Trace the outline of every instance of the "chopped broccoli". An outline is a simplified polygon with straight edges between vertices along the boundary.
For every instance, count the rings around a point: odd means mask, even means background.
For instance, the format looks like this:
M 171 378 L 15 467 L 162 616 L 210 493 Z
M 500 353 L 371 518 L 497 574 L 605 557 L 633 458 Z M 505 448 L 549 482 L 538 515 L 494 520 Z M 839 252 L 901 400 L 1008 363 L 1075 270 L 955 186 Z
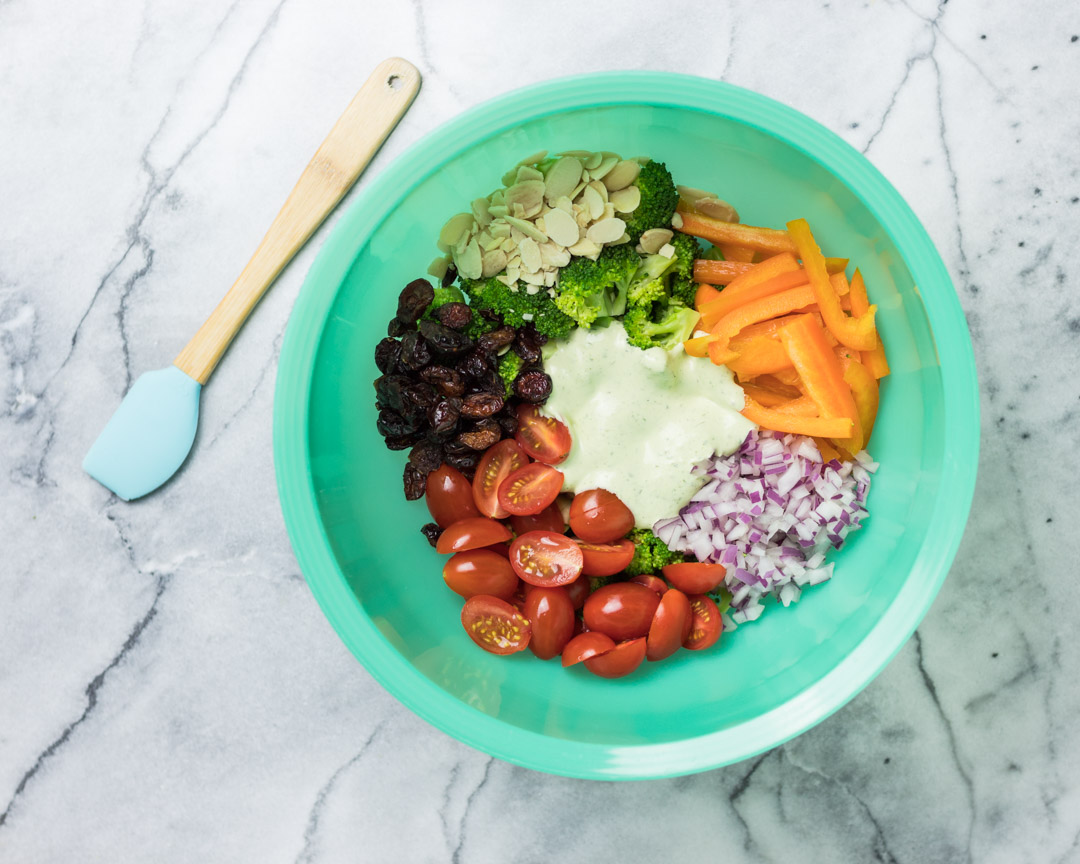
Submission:
M 575 326 L 575 321 L 558 309 L 546 290 L 542 289 L 534 294 L 529 294 L 524 286 L 519 283 L 514 291 L 495 277 L 478 280 L 461 279 L 460 286 L 467 296 L 474 311 L 489 311 L 499 315 L 508 325 L 518 328 L 531 322 L 540 333 L 552 338 L 567 336 Z
M 714 245 L 711 245 L 697 256 L 706 260 L 722 261 L 727 259 L 719 247 Z
M 662 301 L 654 303 L 631 306 L 622 320 L 630 344 L 643 349 L 659 347 L 669 350 L 690 338 L 700 317 L 696 311 L 679 303 Z
M 509 350 L 499 358 L 497 366 L 497 371 L 505 386 L 507 396 L 511 395 L 513 382 L 520 372 L 523 365 L 523 360 L 515 351 Z
M 627 224 L 626 230 L 630 237 L 631 242 L 636 242 L 644 231 L 660 227 L 670 227 L 672 215 L 675 211 L 679 196 L 671 175 L 664 163 L 653 160 L 648 162 L 642 167 L 635 183 L 641 194 L 640 202 L 635 210 L 624 218 Z
M 694 307 L 697 288 L 693 275 L 694 260 L 699 256 L 700 250 L 695 238 L 677 232 L 672 241 L 675 251 L 675 264 L 668 292 L 672 299 L 689 307 Z
M 491 319 L 483 316 L 474 311 L 470 323 L 461 331 L 474 340 L 500 326 L 500 321 Z
M 588 328 L 598 319 L 621 315 L 625 312 L 628 290 L 640 263 L 637 253 L 627 244 L 605 247 L 595 261 L 585 257 L 576 257 L 559 272 L 558 293 L 555 299 L 556 306 L 580 326 Z
M 464 302 L 465 298 L 461 290 L 457 286 L 452 285 L 444 287 L 439 286 L 434 289 L 434 299 L 422 315 L 423 319 L 434 319 L 436 310 L 443 305 L 452 302 Z
M 645 574 L 660 575 L 661 567 L 674 563 L 682 562 L 685 558 L 683 554 L 670 549 L 651 531 L 647 529 L 633 529 L 627 537 L 635 544 L 634 557 L 625 570 L 630 577 Z

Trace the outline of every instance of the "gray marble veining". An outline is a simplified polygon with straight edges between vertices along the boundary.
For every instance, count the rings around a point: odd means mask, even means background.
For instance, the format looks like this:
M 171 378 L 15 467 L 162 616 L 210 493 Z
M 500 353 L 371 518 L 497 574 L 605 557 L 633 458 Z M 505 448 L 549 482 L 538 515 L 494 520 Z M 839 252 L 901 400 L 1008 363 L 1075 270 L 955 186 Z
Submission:
M 752 3 L 547 3 L 543 13 L 522 4 L 236 0 L 231 3 L 0 1 L 0 583 L 0 861 L 654 861 L 690 858 L 756 862 L 1080 862 L 1080 716 L 1075 479 L 1080 468 L 1080 317 L 1073 246 L 1080 229 L 1079 16 L 1074 4 L 979 2 Z M 860 697 L 809 733 L 751 761 L 694 777 L 634 784 L 580 782 L 535 774 L 483 756 L 424 724 L 386 694 L 340 644 L 309 595 L 288 545 L 275 495 L 269 436 L 275 362 L 290 307 L 329 221 L 260 305 L 206 392 L 194 457 L 168 487 L 133 506 L 118 501 L 79 471 L 80 458 L 136 374 L 168 362 L 240 269 L 321 137 L 376 60 L 395 53 L 415 60 L 426 78 L 420 98 L 369 170 L 368 179 L 417 137 L 476 101 L 546 77 L 607 68 L 662 68 L 721 78 L 766 93 L 814 116 L 869 155 L 914 207 L 950 266 L 974 339 L 982 386 L 982 467 L 969 527 L 949 579 L 916 636 Z M 505 46 L 529 33 L 538 47 L 510 57 Z

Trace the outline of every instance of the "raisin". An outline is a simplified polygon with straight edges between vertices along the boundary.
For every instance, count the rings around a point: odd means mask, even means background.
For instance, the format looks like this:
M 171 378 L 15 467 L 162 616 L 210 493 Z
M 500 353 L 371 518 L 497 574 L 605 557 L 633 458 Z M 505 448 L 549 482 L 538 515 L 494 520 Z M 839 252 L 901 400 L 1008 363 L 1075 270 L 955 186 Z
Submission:
M 426 489 L 426 483 L 427 477 L 410 462 L 405 465 L 403 476 L 404 493 L 407 500 L 417 500 L 424 496 Z
M 410 379 L 402 375 L 385 375 L 374 381 L 378 406 L 400 412 L 404 405 L 403 396 L 404 388 L 411 384 Z
M 401 340 L 401 349 L 400 362 L 407 370 L 417 371 L 430 363 L 432 358 L 431 352 L 427 344 L 417 331 L 408 331 Z
M 419 427 L 417 422 L 401 415 L 394 411 L 385 408 L 380 410 L 377 419 L 377 429 L 384 438 L 405 436 L 416 432 Z
M 532 403 L 540 403 L 544 401 L 550 396 L 552 389 L 552 380 L 548 374 L 538 369 L 533 369 L 524 372 L 517 376 L 513 383 L 513 391 L 519 398 Z
M 451 455 L 458 456 L 472 452 L 472 448 L 454 438 L 443 445 L 447 460 Z
M 468 377 L 475 379 L 482 378 L 492 371 L 492 365 L 483 352 L 479 351 L 473 351 L 458 363 L 457 369 Z
M 382 340 L 376 345 L 374 357 L 376 365 L 381 373 L 387 374 L 392 372 L 400 355 L 401 346 L 399 342 L 395 339 L 387 337 Z
M 424 525 L 420 530 L 432 547 L 435 547 L 443 529 L 439 527 L 436 523 L 432 522 Z
M 470 352 L 474 347 L 473 341 L 467 336 L 460 332 L 435 321 L 423 320 L 419 324 L 419 331 L 432 350 L 451 359 L 456 359 Z
M 413 446 L 421 437 L 421 432 L 415 432 L 407 435 L 390 437 L 385 438 L 385 444 L 387 448 L 392 451 L 399 451 L 407 449 Z
M 439 307 L 436 312 L 439 322 L 445 326 L 455 330 L 461 330 L 471 323 L 473 314 L 469 306 L 461 302 L 450 302 Z
M 437 402 L 439 397 L 434 387 L 427 383 L 412 382 L 403 388 L 402 397 L 403 406 L 400 412 L 406 416 L 411 416 L 422 418 L 431 407 Z
M 498 423 L 490 419 L 485 419 L 478 422 L 473 429 L 459 434 L 456 440 L 476 451 L 483 451 L 497 443 L 502 437 L 502 428 Z
M 396 318 L 405 324 L 415 324 L 421 316 L 434 300 L 434 290 L 427 279 L 422 278 L 411 281 L 401 292 L 398 299 Z
M 455 397 L 446 397 L 438 401 L 428 412 L 428 419 L 433 431 L 438 435 L 445 435 L 453 431 L 456 427 L 460 417 L 461 400 Z
M 477 378 L 471 379 L 471 383 L 466 389 L 468 394 L 488 393 L 493 394 L 505 394 L 505 386 L 495 370 L 491 369 L 486 373 Z
M 467 479 L 471 481 L 475 474 L 477 465 L 481 455 L 475 451 L 471 451 L 463 454 L 447 454 L 445 460 L 447 464 L 461 472 Z
M 541 348 L 543 343 L 538 340 L 539 335 L 535 330 L 522 328 L 518 333 L 513 344 L 513 349 L 522 359 L 526 365 L 539 365 L 542 360 Z
M 440 444 L 424 439 L 414 445 L 409 455 L 409 461 L 420 471 L 426 475 L 435 470 L 443 463 L 443 451 Z
M 495 418 L 502 428 L 506 437 L 513 437 L 517 431 L 518 421 L 516 417 L 512 414 L 502 413 Z
M 420 376 L 422 380 L 432 385 L 444 396 L 462 396 L 465 388 L 463 376 L 457 371 L 448 367 L 439 365 L 431 365 L 421 371 Z
M 479 392 L 468 396 L 462 401 L 461 416 L 469 418 L 485 418 L 490 417 L 502 409 L 504 404 L 504 399 L 496 393 L 486 392 Z
M 478 347 L 482 350 L 488 353 L 494 354 L 514 341 L 517 332 L 511 326 L 504 326 L 480 336 L 477 341 Z
M 456 268 L 451 264 L 442 278 L 441 283 L 441 287 L 447 287 L 454 282 L 457 277 L 457 273 Z

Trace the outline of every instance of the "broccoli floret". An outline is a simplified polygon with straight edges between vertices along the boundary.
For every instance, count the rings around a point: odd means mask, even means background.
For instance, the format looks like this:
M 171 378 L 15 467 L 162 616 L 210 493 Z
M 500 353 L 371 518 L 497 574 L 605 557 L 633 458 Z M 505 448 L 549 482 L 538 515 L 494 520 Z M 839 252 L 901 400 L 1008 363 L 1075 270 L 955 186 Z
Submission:
M 490 311 L 501 317 L 508 325 L 519 328 L 531 322 L 539 332 L 551 338 L 559 338 L 568 335 L 575 326 L 574 320 L 559 310 L 544 288 L 533 294 L 528 293 L 525 286 L 519 283 L 514 290 L 492 276 L 488 279 L 474 280 L 462 279 L 460 283 L 462 289 L 469 298 L 471 307 L 476 311 Z
M 711 245 L 697 256 L 697 257 L 707 260 L 721 261 L 726 259 L 726 257 L 718 246 Z
M 501 322 L 497 320 L 493 320 L 483 316 L 474 311 L 469 324 L 461 331 L 474 340 L 487 333 L 501 326 Z
M 446 287 L 439 286 L 434 289 L 434 298 L 432 302 L 425 311 L 421 317 L 432 321 L 435 317 L 435 311 L 441 306 L 451 302 L 464 302 L 465 298 L 461 290 L 456 285 L 444 286 Z
M 507 397 L 511 395 L 513 382 L 521 371 L 523 364 L 523 360 L 518 354 L 511 350 L 502 355 L 499 359 L 497 366 L 497 373 L 504 383 Z
M 663 566 L 674 563 L 682 562 L 685 558 L 683 554 L 670 549 L 651 531 L 647 529 L 633 529 L 627 537 L 635 544 L 634 557 L 626 569 L 627 574 L 634 576 L 645 574 L 659 575 Z
M 557 295 L 554 301 L 557 307 L 576 321 L 579 326 L 589 328 L 597 318 L 618 316 L 625 313 L 627 294 L 640 262 L 637 253 L 627 244 L 605 247 L 595 261 L 584 257 L 577 257 L 560 270 Z
M 669 227 L 678 202 L 678 193 L 670 173 L 664 163 L 653 160 L 648 162 L 642 167 L 635 183 L 641 194 L 640 203 L 633 213 L 624 216 L 631 242 L 636 242 L 644 231 L 654 228 Z
M 670 350 L 690 337 L 700 317 L 695 310 L 674 302 L 659 302 L 632 306 L 623 318 L 623 324 L 626 331 L 629 344 L 644 349 L 659 347 Z
M 697 287 L 693 277 L 693 269 L 694 261 L 699 255 L 700 250 L 695 238 L 681 233 L 677 233 L 671 242 L 675 249 L 675 262 L 668 291 L 673 300 L 689 307 L 693 307 L 695 302 Z

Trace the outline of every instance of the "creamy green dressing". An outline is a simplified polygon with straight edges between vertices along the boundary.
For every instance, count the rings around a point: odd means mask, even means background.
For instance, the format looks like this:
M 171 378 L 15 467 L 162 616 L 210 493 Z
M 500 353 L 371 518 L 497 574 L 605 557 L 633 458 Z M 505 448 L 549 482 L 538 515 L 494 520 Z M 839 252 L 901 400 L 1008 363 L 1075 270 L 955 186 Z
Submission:
M 701 478 L 690 473 L 693 465 L 713 455 L 735 452 L 754 425 L 739 413 L 744 403 L 743 391 L 734 381 L 730 369 L 685 354 L 680 346 L 668 352 L 658 347 L 644 351 L 628 344 L 622 324 L 616 321 L 606 328 L 577 329 L 567 340 L 549 346 L 545 352 L 544 367 L 553 380 L 553 393 L 541 410 L 567 424 L 573 441 L 569 457 L 557 467 L 565 474 L 564 492 L 603 488 L 617 495 L 632 511 L 637 527 L 650 528 L 656 521 L 675 515 L 704 483 Z

